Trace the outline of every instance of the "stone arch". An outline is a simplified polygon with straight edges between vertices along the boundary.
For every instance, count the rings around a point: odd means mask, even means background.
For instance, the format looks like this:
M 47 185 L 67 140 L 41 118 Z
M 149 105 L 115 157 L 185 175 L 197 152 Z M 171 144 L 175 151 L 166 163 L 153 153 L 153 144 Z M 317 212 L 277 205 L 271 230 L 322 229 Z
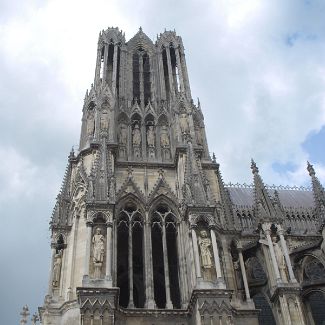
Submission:
M 144 246 L 144 232 L 145 216 L 143 207 L 139 200 L 135 198 L 135 196 L 129 194 L 126 198 L 122 199 L 117 209 L 116 220 L 116 234 L 117 242 L 116 246 L 117 252 L 116 256 L 117 260 L 117 285 L 120 289 L 120 306 L 133 308 L 131 307 L 143 308 L 145 302 L 144 283 L 144 279 L 143 275 L 145 271 L 144 266 L 144 258 L 143 254 Z
M 154 200 L 150 210 L 149 210 L 151 234 L 153 269 L 154 297 L 156 303 L 159 308 L 180 308 L 181 306 L 179 278 L 179 257 L 178 234 L 178 224 L 179 216 L 177 216 L 174 204 L 169 198 L 163 197 L 159 197 Z
M 322 289 L 318 288 L 312 288 L 304 291 L 302 295 L 304 310 L 305 308 L 305 314 L 308 321 L 308 324 L 321 325 L 322 325 L 325 318 L 325 290 L 323 287 Z
M 169 207 L 170 212 L 174 214 L 176 219 L 176 223 L 180 221 L 180 216 L 178 212 L 177 204 L 175 201 L 168 197 L 163 194 L 160 194 L 160 195 L 156 197 L 150 202 L 149 215 L 152 215 L 153 211 L 157 209 L 158 206 L 164 206 Z

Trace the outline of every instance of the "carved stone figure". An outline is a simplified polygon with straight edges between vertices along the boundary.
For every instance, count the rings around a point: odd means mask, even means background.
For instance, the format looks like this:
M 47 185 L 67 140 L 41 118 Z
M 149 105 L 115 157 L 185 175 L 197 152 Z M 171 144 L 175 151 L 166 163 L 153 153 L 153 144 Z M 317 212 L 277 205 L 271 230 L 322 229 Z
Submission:
M 196 137 L 196 141 L 198 145 L 203 145 L 203 141 L 202 132 L 200 127 L 197 127 L 195 130 Z
M 149 147 L 155 147 L 155 133 L 154 129 L 152 125 L 151 124 L 148 128 L 147 133 L 147 143 Z
M 62 259 L 61 252 L 55 254 L 53 267 L 53 276 L 52 283 L 53 287 L 58 287 L 60 281 L 61 267 L 62 263 Z
M 281 277 L 284 282 L 286 282 L 288 281 L 287 276 L 287 270 L 285 258 L 281 248 L 276 240 L 276 239 L 275 235 L 272 239 L 274 250 Z
M 100 129 L 104 131 L 107 131 L 109 127 L 109 121 L 107 111 L 105 111 L 107 110 L 103 111 L 100 117 Z
M 138 124 L 136 123 L 135 125 L 132 133 L 133 137 L 132 142 L 134 147 L 135 146 L 140 146 L 141 142 L 141 132 Z
M 201 256 L 202 267 L 205 269 L 209 269 L 213 267 L 212 257 L 211 250 L 212 243 L 210 238 L 208 236 L 206 231 L 204 230 L 203 229 L 200 233 L 199 240 L 199 244 L 200 248 Z
M 92 111 L 88 113 L 87 124 L 87 135 L 89 136 L 93 136 L 94 134 L 95 127 L 94 112 L 93 113 Z
M 180 122 L 181 133 L 184 134 L 189 132 L 189 124 L 188 120 L 187 115 L 186 113 L 182 113 L 180 116 L 179 120 Z
M 127 127 L 123 122 L 120 126 L 119 141 L 120 144 L 126 145 L 127 143 Z
M 169 147 L 170 144 L 169 137 L 167 128 L 164 124 L 161 128 L 160 133 L 160 139 L 161 147 Z
M 102 263 L 104 259 L 105 247 L 105 239 L 104 235 L 101 234 L 101 229 L 97 227 L 96 232 L 92 239 L 93 249 L 93 261 L 95 264 Z
M 76 215 L 83 216 L 85 211 L 85 204 L 86 194 L 87 194 L 84 186 L 82 185 L 80 185 L 75 192 L 73 198 L 73 210 Z

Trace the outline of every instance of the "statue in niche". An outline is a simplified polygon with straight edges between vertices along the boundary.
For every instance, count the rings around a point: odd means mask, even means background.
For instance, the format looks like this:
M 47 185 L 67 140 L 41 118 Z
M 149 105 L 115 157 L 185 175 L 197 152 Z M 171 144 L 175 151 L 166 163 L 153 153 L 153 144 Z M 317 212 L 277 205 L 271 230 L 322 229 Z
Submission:
M 166 126 L 164 124 L 161 128 L 160 133 L 160 139 L 161 147 L 166 148 L 164 147 L 169 147 L 170 144 L 169 139 L 168 131 Z
M 84 186 L 82 185 L 80 185 L 75 192 L 73 198 L 73 210 L 76 215 L 82 216 L 84 215 L 86 206 L 85 205 L 85 201 L 87 192 Z
M 101 229 L 99 228 L 97 228 L 95 233 L 92 239 L 93 249 L 93 261 L 95 265 L 98 264 L 102 264 L 104 259 L 105 247 L 105 239 L 104 235 L 101 234 Z
M 62 250 L 55 254 L 54 259 L 53 270 L 53 274 L 52 283 L 53 287 L 58 287 L 60 280 L 61 269 L 62 261 Z
M 151 125 L 149 125 L 147 132 L 147 143 L 149 147 L 155 147 L 155 134 L 154 127 Z
M 210 238 L 208 236 L 206 230 L 202 230 L 200 233 L 199 239 L 199 243 L 201 255 L 201 261 L 203 269 L 211 269 L 213 266 L 211 250 L 212 243 Z
M 203 145 L 203 141 L 202 132 L 200 127 L 197 127 L 195 130 L 196 137 L 196 141 L 198 145 Z
M 108 115 L 106 110 L 105 110 L 101 113 L 100 120 L 100 129 L 103 131 L 107 131 L 109 127 L 109 122 Z
M 180 116 L 179 119 L 180 123 L 181 133 L 184 134 L 189 133 L 189 124 L 187 114 L 183 112 Z
M 139 125 L 137 122 L 135 125 L 132 133 L 133 137 L 132 142 L 134 147 L 135 146 L 140 146 L 141 142 L 141 132 L 139 126 Z
M 91 111 L 88 113 L 87 122 L 87 135 L 89 136 L 93 136 L 94 134 L 95 128 L 95 124 L 94 113 L 95 112 Z
M 279 269 L 281 278 L 284 282 L 288 282 L 287 274 L 287 270 L 285 258 L 281 248 L 278 243 L 277 240 L 276 236 L 273 236 L 272 239 L 274 250 L 275 255 L 276 259 Z

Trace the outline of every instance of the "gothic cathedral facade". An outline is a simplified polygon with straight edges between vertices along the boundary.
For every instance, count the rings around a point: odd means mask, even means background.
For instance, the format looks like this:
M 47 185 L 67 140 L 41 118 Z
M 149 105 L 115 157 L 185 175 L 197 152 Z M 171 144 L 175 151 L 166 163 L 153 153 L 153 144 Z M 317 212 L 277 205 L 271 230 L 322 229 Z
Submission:
M 99 34 L 95 79 L 84 100 L 79 151 L 70 153 L 62 187 L 57 199 L 50 224 L 52 256 L 48 293 L 39 312 L 42 325 L 103 325 L 138 324 L 217 325 L 264 324 L 292 325 L 323 324 L 325 317 L 325 259 L 322 233 L 325 207 L 325 194 L 312 166 L 307 164 L 312 183 L 312 189 L 280 187 L 269 187 L 264 184 L 256 164 L 252 161 L 253 186 L 225 185 L 214 156 L 210 157 L 205 130 L 204 119 L 199 103 L 195 104 L 192 99 L 182 40 L 175 32 L 167 31 L 159 35 L 154 44 L 141 29 L 129 42 L 118 28 L 109 28 Z

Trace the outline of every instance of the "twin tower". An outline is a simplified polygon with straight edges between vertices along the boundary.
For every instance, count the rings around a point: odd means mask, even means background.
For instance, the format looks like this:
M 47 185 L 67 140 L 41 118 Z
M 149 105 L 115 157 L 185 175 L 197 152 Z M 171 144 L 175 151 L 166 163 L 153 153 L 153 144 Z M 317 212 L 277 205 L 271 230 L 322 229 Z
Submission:
M 52 258 L 48 292 L 43 306 L 39 310 L 42 324 L 73 325 L 154 324 L 233 325 L 238 324 L 309 324 L 304 307 L 298 275 L 294 273 L 292 252 L 289 248 L 289 235 L 283 206 L 279 200 L 286 195 L 266 188 L 253 161 L 254 186 L 250 188 L 227 188 L 223 183 L 216 160 L 209 156 L 203 116 L 199 103 L 195 104 L 192 100 L 182 40 L 174 31 L 164 31 L 154 44 L 141 29 L 128 43 L 119 28 L 110 28 L 99 34 L 95 79 L 84 100 L 79 151 L 71 152 L 62 187 L 57 199 L 51 220 Z M 318 207 L 312 202 L 312 210 L 306 207 L 310 215 L 308 245 L 319 252 L 321 239 Z M 244 214 L 234 199 L 251 197 Z M 302 197 L 311 199 L 313 191 L 303 191 Z M 321 186 L 314 174 L 315 187 Z

